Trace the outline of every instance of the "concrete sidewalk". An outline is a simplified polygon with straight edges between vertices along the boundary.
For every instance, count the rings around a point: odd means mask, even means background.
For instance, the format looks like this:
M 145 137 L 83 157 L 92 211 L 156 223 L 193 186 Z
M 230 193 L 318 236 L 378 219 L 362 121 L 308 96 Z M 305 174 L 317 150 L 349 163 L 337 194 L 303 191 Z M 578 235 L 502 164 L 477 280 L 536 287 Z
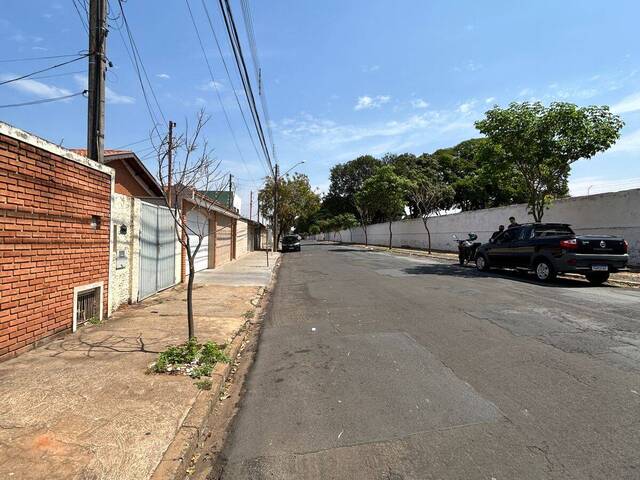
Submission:
M 147 367 L 167 345 L 185 341 L 187 336 L 185 312 L 186 291 L 181 286 L 159 294 L 141 303 L 118 312 L 103 325 L 82 327 L 79 331 L 0 365 L 0 478 L 33 479 L 147 479 L 152 475 L 198 396 L 212 393 L 197 389 L 192 379 L 182 376 L 146 374 Z M 205 272 L 198 276 L 194 292 L 196 332 L 200 341 L 212 340 L 219 343 L 229 343 L 245 323 L 244 313 L 255 308 L 253 304 L 270 280 L 275 261 L 251 274 L 251 267 L 266 257 L 265 252 L 255 252 L 221 269 L 221 273 Z M 227 283 L 232 271 L 244 269 L 241 281 Z

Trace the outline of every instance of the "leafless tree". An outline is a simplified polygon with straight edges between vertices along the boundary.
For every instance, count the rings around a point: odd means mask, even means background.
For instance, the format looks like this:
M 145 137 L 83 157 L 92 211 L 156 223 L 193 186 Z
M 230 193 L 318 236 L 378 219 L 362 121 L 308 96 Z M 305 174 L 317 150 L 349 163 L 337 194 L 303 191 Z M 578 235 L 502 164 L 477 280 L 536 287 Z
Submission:
M 178 241 L 185 248 L 188 267 L 187 299 L 188 339 L 195 338 L 195 331 L 193 305 L 193 290 L 196 256 L 202 245 L 205 238 L 209 236 L 210 232 L 206 222 L 201 220 L 201 215 L 188 216 L 185 200 L 187 199 L 192 208 L 207 217 L 217 203 L 199 191 L 220 190 L 223 184 L 223 175 L 219 172 L 220 162 L 214 158 L 212 149 L 203 137 L 203 130 L 211 118 L 202 109 L 197 115 L 195 124 L 192 128 L 186 120 L 184 130 L 173 137 L 156 135 L 154 143 L 157 156 L 157 175 L 163 191 L 163 200 L 171 213 Z
M 428 223 L 429 218 L 443 209 L 443 205 L 453 198 L 454 192 L 450 186 L 443 183 L 434 178 L 427 175 L 417 175 L 415 179 L 410 182 L 408 192 L 409 197 L 415 205 L 421 218 L 428 237 L 428 253 L 431 253 L 431 235 Z

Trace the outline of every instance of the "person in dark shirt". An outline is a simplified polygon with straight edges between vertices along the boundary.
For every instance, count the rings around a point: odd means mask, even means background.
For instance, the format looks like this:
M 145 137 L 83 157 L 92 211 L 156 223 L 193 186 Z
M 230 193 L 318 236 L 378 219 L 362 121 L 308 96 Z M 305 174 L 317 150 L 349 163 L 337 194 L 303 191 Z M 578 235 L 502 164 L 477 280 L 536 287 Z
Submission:
M 500 225 L 498 231 L 495 231 L 491 236 L 490 241 L 494 241 L 504 230 L 505 229 L 504 225 Z
M 520 225 L 515 221 L 515 217 L 511 216 L 510 218 L 509 216 L 509 224 L 508 229 L 517 227 Z

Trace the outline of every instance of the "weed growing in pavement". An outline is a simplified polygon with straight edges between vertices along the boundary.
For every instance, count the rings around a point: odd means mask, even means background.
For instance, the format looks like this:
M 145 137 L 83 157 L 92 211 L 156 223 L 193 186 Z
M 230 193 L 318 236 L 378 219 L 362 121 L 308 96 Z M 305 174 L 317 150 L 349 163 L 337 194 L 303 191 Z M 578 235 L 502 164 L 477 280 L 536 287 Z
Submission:
M 102 323 L 102 322 L 99 317 L 93 316 L 88 319 L 87 318 L 87 322 L 93 325 L 101 325 Z
M 207 379 L 203 379 L 195 383 L 198 389 L 203 390 L 211 390 L 212 388 L 212 384 L 211 380 Z
M 254 310 L 248 310 L 242 315 L 246 320 L 250 320 L 250 319 L 254 318 L 255 314 Z
M 150 367 L 150 372 L 188 375 L 196 379 L 205 376 L 210 376 L 216 363 L 220 362 L 229 363 L 230 359 L 224 352 L 224 345 L 218 345 L 214 342 L 209 341 L 203 344 L 198 343 L 197 338 L 193 338 L 183 344 L 174 346 L 170 346 L 164 351 L 159 354 L 157 360 Z

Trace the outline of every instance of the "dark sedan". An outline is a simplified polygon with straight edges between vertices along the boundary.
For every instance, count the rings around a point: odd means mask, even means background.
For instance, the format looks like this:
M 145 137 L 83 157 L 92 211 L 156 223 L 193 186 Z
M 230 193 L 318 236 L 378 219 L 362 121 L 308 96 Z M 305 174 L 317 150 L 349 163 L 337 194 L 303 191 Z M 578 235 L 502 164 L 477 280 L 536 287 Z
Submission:
M 282 240 L 282 252 L 295 251 L 301 251 L 300 238 L 296 235 L 285 235 Z

